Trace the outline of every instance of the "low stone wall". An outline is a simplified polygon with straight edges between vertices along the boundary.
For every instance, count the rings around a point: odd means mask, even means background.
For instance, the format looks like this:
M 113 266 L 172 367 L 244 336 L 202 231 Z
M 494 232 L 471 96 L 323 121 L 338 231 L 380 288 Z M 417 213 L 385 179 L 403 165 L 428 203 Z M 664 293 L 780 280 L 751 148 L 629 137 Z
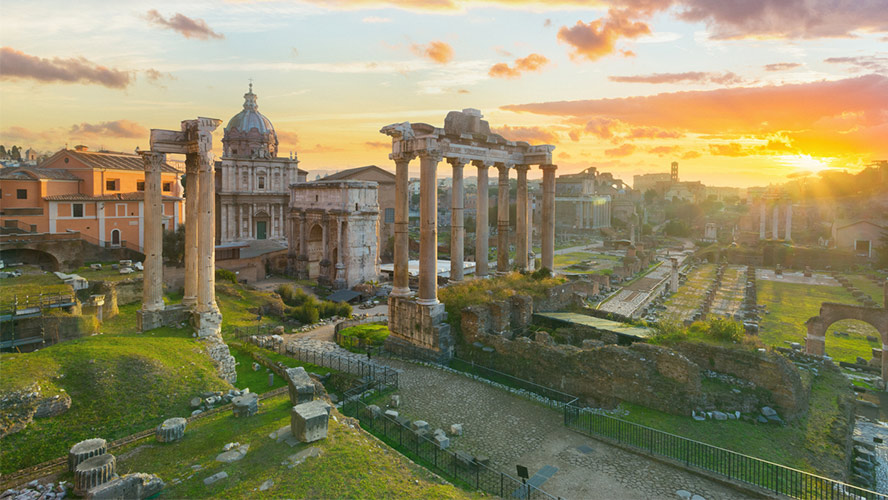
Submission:
M 559 311 L 575 305 L 583 305 L 584 299 L 598 294 L 602 288 L 609 288 L 609 277 L 605 275 L 593 275 L 588 279 L 580 279 L 567 282 L 549 289 L 545 298 L 533 299 L 533 312 L 542 312 Z
M 444 310 L 444 304 L 440 303 L 433 305 L 423 305 L 411 298 L 389 297 L 389 307 L 388 326 L 391 333 L 389 337 L 394 337 L 420 348 L 437 353 L 442 360 L 447 360 L 452 356 L 454 341 L 450 326 L 446 322 L 447 314 Z
M 109 319 L 119 315 L 119 306 L 142 302 L 143 278 L 131 278 L 119 281 L 101 281 L 103 280 L 90 281 L 90 285 L 88 289 L 88 295 L 104 295 L 105 299 L 102 311 L 102 315 L 103 319 Z M 85 278 L 89 279 L 88 274 Z

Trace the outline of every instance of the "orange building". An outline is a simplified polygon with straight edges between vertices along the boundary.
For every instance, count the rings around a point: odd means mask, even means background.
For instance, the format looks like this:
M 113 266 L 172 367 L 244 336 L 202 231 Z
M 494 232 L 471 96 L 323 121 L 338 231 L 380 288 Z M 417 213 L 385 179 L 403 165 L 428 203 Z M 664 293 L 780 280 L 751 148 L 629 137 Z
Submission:
M 13 167 L 0 169 L 0 224 L 6 231 L 15 230 L 42 233 L 80 232 L 81 237 L 92 243 L 110 247 L 123 246 L 140 250 L 143 246 L 144 174 L 142 158 L 136 154 L 88 151 L 86 147 L 78 146 L 74 150 L 62 149 L 37 167 Z M 180 171 L 167 164 L 162 169 L 163 224 L 166 229 L 173 229 L 184 220 L 183 189 L 179 181 Z

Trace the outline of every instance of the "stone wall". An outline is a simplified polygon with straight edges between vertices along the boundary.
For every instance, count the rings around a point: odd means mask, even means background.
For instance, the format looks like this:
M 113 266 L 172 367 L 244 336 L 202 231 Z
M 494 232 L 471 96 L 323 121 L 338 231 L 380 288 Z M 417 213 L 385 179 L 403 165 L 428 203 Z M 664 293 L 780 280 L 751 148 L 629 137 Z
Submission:
M 119 281 L 90 281 L 87 297 L 83 298 L 89 301 L 88 296 L 95 295 L 105 295 L 102 313 L 103 320 L 113 318 L 119 314 L 119 306 L 122 306 L 134 303 L 140 303 L 142 300 L 142 290 L 143 282 L 142 278 L 132 278 Z M 88 274 L 85 278 L 89 279 Z
M 583 279 L 570 281 L 548 289 L 545 298 L 535 298 L 533 302 L 533 312 L 539 312 L 560 311 L 574 305 L 583 305 L 584 298 L 593 296 L 599 293 L 600 288 L 609 286 L 609 277 L 602 275 L 594 275 L 588 280 Z
M 420 348 L 438 353 L 442 359 L 448 359 L 452 356 L 454 343 L 450 325 L 445 322 L 447 315 L 444 309 L 444 303 L 439 303 L 432 306 L 422 305 L 410 298 L 393 297 L 389 296 L 389 306 L 388 327 L 394 340 L 402 340 Z

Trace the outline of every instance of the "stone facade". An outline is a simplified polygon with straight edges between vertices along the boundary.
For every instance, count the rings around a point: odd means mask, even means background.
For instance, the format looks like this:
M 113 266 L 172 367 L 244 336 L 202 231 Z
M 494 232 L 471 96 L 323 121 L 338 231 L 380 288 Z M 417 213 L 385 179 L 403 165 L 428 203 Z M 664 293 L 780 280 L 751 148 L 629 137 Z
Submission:
M 432 356 L 443 360 L 452 357 L 454 343 L 450 325 L 445 322 L 447 316 L 442 302 L 431 307 L 427 307 L 408 298 L 389 296 L 389 330 L 396 335 L 388 337 L 394 341 L 400 340 L 408 342 L 413 346 L 426 351 Z
M 331 284 L 337 288 L 351 287 L 368 280 L 375 280 L 379 277 L 377 232 L 379 208 L 377 199 L 378 185 L 374 182 L 352 181 L 317 181 L 292 185 L 288 215 L 289 231 L 289 265 L 291 273 L 302 279 L 316 279 L 321 283 Z
M 298 169 L 298 160 L 295 154 L 285 157 L 278 157 L 278 140 L 271 122 L 258 111 L 257 96 L 252 93 L 252 84 L 250 90 L 245 96 L 244 109 L 230 120 L 224 131 L 222 160 L 216 163 L 216 240 L 222 243 L 237 242 L 260 239 L 274 239 L 285 240 L 287 236 L 286 216 L 289 199 L 289 185 L 305 181 L 307 172 Z

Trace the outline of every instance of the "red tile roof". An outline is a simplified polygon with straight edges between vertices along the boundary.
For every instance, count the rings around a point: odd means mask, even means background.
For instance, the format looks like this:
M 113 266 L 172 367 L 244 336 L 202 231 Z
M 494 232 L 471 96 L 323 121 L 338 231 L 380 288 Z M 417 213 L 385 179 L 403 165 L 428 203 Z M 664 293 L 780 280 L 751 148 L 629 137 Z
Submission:
M 58 156 L 62 154 L 67 154 L 77 159 L 90 167 L 97 169 L 139 171 L 144 171 L 144 164 L 142 158 L 137 154 L 100 151 L 101 152 L 81 151 L 63 149 L 44 162 L 44 164 L 51 162 Z M 167 173 L 177 173 L 180 171 L 166 163 L 162 167 L 162 172 Z
M 144 201 L 144 192 L 129 192 L 125 193 L 98 195 L 94 196 L 81 193 L 54 195 L 42 198 L 47 201 Z M 179 201 L 184 198 L 163 195 L 162 197 L 164 201 Z

